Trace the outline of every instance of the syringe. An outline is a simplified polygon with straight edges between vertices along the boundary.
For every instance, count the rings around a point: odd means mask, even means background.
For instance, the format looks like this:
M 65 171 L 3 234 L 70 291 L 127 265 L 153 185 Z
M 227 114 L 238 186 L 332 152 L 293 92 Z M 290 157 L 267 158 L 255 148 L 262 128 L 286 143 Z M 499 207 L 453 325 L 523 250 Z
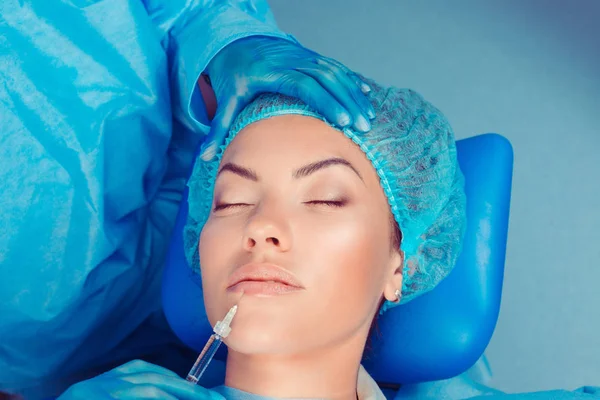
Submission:
M 222 340 L 228 336 L 231 330 L 230 325 L 237 311 L 238 306 L 234 305 L 228 312 L 223 320 L 216 323 L 213 330 L 214 334 L 210 337 L 186 378 L 186 380 L 196 384 L 206 369 L 216 352 L 222 342 Z

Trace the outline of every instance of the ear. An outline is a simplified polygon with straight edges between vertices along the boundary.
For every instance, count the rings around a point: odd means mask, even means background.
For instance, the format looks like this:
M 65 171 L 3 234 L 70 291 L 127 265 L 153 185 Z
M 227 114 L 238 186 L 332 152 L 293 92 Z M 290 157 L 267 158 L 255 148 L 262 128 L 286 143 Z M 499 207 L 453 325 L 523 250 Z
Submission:
M 387 276 L 383 294 L 384 298 L 389 301 L 394 302 L 400 301 L 400 296 L 397 295 L 397 291 L 402 289 L 402 282 L 403 278 L 402 274 L 404 262 L 404 253 L 399 249 L 391 253 L 389 266 L 387 270 Z

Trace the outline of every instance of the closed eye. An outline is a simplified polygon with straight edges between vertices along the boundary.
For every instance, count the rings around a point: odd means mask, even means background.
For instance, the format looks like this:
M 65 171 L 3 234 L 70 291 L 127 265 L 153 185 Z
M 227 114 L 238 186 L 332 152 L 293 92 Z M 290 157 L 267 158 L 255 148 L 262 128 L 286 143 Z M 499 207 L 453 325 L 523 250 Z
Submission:
M 322 205 L 332 207 L 342 207 L 346 205 L 348 201 L 344 200 L 339 200 L 335 201 L 331 200 L 313 200 L 311 201 L 305 202 L 305 204 L 314 205 Z
M 219 203 L 214 206 L 213 212 L 224 210 L 241 207 L 250 206 L 250 204 L 244 203 Z

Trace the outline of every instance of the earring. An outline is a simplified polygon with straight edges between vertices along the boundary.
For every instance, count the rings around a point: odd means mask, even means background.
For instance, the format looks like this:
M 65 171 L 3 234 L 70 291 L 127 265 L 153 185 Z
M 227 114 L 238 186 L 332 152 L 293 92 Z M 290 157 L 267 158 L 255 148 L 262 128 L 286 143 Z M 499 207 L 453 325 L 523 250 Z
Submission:
M 397 289 L 394 294 L 395 294 L 396 298 L 397 299 L 393 302 L 397 302 L 396 303 L 400 301 L 401 294 L 401 290 L 399 289 Z

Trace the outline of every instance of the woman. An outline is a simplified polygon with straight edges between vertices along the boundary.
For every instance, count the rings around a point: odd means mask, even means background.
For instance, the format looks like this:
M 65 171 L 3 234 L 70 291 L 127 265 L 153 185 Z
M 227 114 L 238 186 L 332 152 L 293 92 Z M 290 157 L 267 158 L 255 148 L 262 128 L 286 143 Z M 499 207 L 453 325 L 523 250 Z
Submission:
M 207 314 L 213 326 L 236 302 L 239 307 L 228 342 L 226 387 L 217 389 L 229 399 L 250 393 L 276 398 L 356 398 L 357 390 L 381 397 L 376 386 L 359 367 L 372 322 L 378 312 L 430 290 L 450 271 L 459 253 L 465 222 L 465 198 L 452 130 L 440 112 L 411 90 L 385 89 L 372 82 L 370 98 L 377 115 L 371 132 L 360 136 L 348 129 L 342 134 L 297 99 L 276 95 L 263 95 L 240 115 L 219 158 L 213 163 L 197 163 L 190 183 L 190 215 L 185 234 L 190 264 L 201 269 Z

